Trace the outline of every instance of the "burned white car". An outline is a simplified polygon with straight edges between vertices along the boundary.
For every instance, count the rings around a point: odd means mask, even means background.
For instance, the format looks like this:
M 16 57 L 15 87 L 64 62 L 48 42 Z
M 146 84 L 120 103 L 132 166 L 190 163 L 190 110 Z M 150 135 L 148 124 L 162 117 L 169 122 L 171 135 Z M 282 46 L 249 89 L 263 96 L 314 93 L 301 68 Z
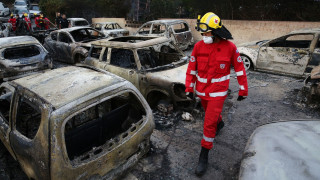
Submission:
M 128 80 L 138 88 L 149 104 L 153 108 L 157 106 L 163 107 L 167 104 L 172 104 L 176 107 L 183 108 L 188 108 L 192 103 L 192 99 L 191 99 L 185 95 L 185 84 L 186 72 L 188 64 L 188 57 L 183 57 L 177 53 L 164 53 L 155 51 L 154 46 L 159 46 L 166 44 L 171 40 L 165 37 L 125 36 L 127 37 L 120 37 L 107 40 L 102 40 L 93 42 L 88 56 L 85 61 L 85 64 L 109 71 Z
M 0 82 L 18 78 L 34 72 L 39 71 L 50 68 L 52 68 L 52 61 L 51 57 L 46 49 L 34 38 L 30 36 L 21 36 L 17 37 L 12 37 L 0 38 Z
M 51 32 L 49 36 L 45 38 L 44 43 L 44 47 L 51 53 L 55 55 L 54 60 L 72 64 L 77 63 L 83 61 L 87 57 L 88 51 L 91 46 L 91 42 L 96 40 L 105 38 L 105 35 L 94 29 L 89 27 L 72 27 L 74 28 L 69 28 L 58 30 Z
M 84 67 L 68 66 L 32 75 L 1 84 L 0 89 L 0 139 L 12 156 L 19 164 L 30 180 L 65 180 L 76 179 L 80 180 L 95 179 L 113 179 L 123 173 L 123 171 L 131 167 L 144 155 L 150 150 L 150 137 L 155 125 L 150 107 L 136 88 L 126 80 L 107 72 L 91 68 Z
M 267 124 L 259 127 L 254 131 L 248 141 L 244 152 L 239 175 L 239 180 L 277 180 L 281 179 L 294 180 L 315 180 L 320 178 L 320 160 L 319 156 L 320 142 L 320 120 L 296 120 L 294 121 L 280 122 Z
M 86 19 L 82 18 L 70 18 L 66 19 L 68 20 L 70 27 L 75 27 L 82 26 L 89 27 L 90 25 L 88 21 Z
M 183 20 L 157 20 L 153 21 L 150 21 L 142 25 L 135 34 L 135 35 L 150 36 L 156 36 L 165 37 L 169 39 L 174 44 L 179 48 L 182 50 L 185 50 L 194 43 L 193 37 L 191 31 L 187 22 Z M 171 51 L 177 49 L 171 44 L 169 45 L 164 45 L 157 48 L 154 50 L 167 53 Z
M 101 22 L 97 23 L 94 23 L 90 26 L 93 28 L 99 31 L 108 37 L 116 37 L 127 36 L 129 35 L 129 31 L 128 30 L 121 27 L 118 23 L 110 22 Z
M 320 59 L 320 40 L 319 42 L 320 29 L 303 29 L 301 30 L 293 31 L 286 35 L 272 40 L 267 40 L 248 43 L 242 44 L 237 47 L 240 53 L 246 69 L 250 69 L 278 74 L 287 75 L 297 77 L 304 77 L 308 75 L 311 71 L 313 67 L 319 65 Z
M 10 23 L 0 23 L 0 29 L 1 27 L 0 32 L 0 38 L 3 37 L 8 37 L 10 36 L 10 32 L 12 28 L 12 24 Z

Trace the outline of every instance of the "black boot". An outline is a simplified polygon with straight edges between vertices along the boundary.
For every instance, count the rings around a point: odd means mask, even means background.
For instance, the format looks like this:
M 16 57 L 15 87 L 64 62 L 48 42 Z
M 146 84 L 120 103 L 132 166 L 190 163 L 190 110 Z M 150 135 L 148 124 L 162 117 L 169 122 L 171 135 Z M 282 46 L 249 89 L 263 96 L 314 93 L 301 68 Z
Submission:
M 202 147 L 200 155 L 198 164 L 196 168 L 195 174 L 198 176 L 200 176 L 204 175 L 207 169 L 208 161 L 208 157 L 209 149 L 207 149 L 203 147 Z
M 224 126 L 224 122 L 222 121 L 220 121 L 217 126 L 216 137 L 218 135 L 220 131 Z

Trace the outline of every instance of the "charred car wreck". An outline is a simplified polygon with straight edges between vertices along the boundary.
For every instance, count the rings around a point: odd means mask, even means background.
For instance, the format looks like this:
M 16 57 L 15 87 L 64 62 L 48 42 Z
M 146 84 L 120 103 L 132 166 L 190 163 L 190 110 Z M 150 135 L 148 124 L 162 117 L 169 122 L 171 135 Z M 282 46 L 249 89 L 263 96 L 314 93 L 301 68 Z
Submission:
M 0 82 L 15 79 L 30 73 L 50 68 L 52 68 L 52 60 L 47 51 L 35 38 L 28 36 L 21 36 L 17 37 L 0 38 Z
M 0 87 L 0 139 L 13 157 L 17 160 L 28 177 L 36 180 L 49 179 L 55 180 L 70 179 L 112 179 L 128 168 L 135 164 L 149 149 L 150 136 L 154 128 L 154 124 L 151 110 L 145 100 L 135 87 L 127 81 L 110 73 L 83 67 L 69 66 L 33 75 L 12 81 L 3 83 Z
M 320 59 L 320 29 L 304 29 L 300 30 L 294 31 L 288 34 L 278 38 L 271 40 L 267 40 L 248 43 L 237 46 L 242 58 L 245 65 L 246 69 L 251 69 L 267 72 L 292 76 L 297 77 L 305 77 L 309 75 L 313 67 L 319 65 Z
M 88 56 L 85 61 L 85 64 L 98 68 L 103 69 L 122 77 L 126 79 L 136 86 L 144 96 L 151 107 L 160 106 L 167 104 L 172 104 L 178 107 L 190 107 L 192 100 L 185 95 L 185 85 L 186 71 L 188 63 L 188 57 L 183 57 L 177 53 L 168 53 L 156 52 L 154 47 L 155 47 L 170 43 L 170 39 L 163 37 L 127 36 L 125 37 L 120 37 L 109 40 L 102 40 L 93 42 Z
M 66 63 L 74 64 L 83 61 L 87 57 L 89 48 L 91 47 L 91 42 L 96 40 L 105 38 L 105 35 L 104 35 L 98 31 L 93 29 L 89 27 L 75 27 L 71 28 L 63 29 L 51 32 L 49 36 L 44 40 L 44 46 L 50 53 L 55 54 L 54 60 L 60 61 Z
M 179 48 L 182 50 L 186 50 L 189 47 L 194 43 L 193 37 L 191 31 L 187 22 L 183 20 L 157 20 L 153 21 L 150 21 L 142 25 L 135 34 L 135 35 L 144 36 L 150 36 L 167 37 L 172 43 L 168 45 L 163 45 L 156 48 L 154 49 L 157 51 L 166 52 L 164 53 L 172 52 L 170 51 L 177 49 L 171 44 L 174 44 Z

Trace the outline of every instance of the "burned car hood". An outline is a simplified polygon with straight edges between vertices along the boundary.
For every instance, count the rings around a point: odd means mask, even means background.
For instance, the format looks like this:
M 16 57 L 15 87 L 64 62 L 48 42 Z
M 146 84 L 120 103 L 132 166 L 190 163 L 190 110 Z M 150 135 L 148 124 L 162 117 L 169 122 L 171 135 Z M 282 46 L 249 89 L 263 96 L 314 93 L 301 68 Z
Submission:
M 186 74 L 187 69 L 188 65 L 189 64 L 184 64 L 184 65 L 174 68 L 166 70 L 155 72 L 148 72 L 147 74 L 147 78 L 150 79 L 158 81 L 165 81 L 173 83 L 178 83 L 185 84 Z
M 257 49 L 263 44 L 268 41 L 270 40 L 261 40 L 263 41 L 259 40 L 261 41 L 255 41 L 244 43 L 238 45 L 238 47 L 245 47 L 250 48 Z

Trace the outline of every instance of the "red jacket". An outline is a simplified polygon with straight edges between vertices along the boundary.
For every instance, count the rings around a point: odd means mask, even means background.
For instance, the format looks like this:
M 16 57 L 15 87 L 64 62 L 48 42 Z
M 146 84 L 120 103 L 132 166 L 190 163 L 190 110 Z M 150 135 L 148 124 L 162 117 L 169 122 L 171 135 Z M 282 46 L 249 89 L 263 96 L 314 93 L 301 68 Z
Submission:
M 24 19 L 27 24 L 27 29 L 30 30 L 31 30 L 31 21 L 28 17 L 24 17 Z
M 186 74 L 186 82 L 185 84 L 186 88 L 185 92 L 193 92 L 195 87 L 195 92 L 201 99 L 210 100 L 217 98 L 225 98 L 227 95 L 229 84 L 231 64 L 232 64 L 235 70 L 237 77 L 238 82 L 240 86 L 239 96 L 248 96 L 248 89 L 247 78 L 244 66 L 239 53 L 236 47 L 232 42 L 222 39 L 219 43 L 205 44 L 202 40 L 195 44 L 188 67 Z
M 16 29 L 16 18 L 11 18 L 8 20 L 9 21 L 7 22 L 12 24 L 12 30 L 15 31 Z

